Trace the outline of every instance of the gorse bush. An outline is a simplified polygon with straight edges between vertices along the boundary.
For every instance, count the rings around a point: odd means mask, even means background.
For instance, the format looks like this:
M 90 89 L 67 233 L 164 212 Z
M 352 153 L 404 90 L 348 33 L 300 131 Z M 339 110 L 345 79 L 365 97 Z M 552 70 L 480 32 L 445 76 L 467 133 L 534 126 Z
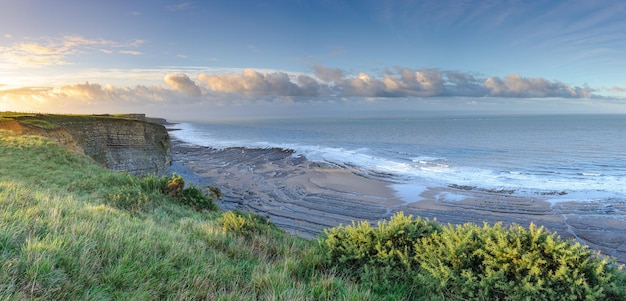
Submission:
M 265 218 L 259 215 L 251 213 L 245 213 L 235 210 L 224 212 L 218 221 L 221 226 L 224 233 L 232 233 L 247 236 L 254 234 L 267 233 L 277 230 L 275 225 Z
M 183 178 L 175 173 L 174 172 L 171 178 L 167 180 L 166 185 L 162 190 L 163 193 L 174 197 L 177 197 L 180 192 L 184 190 L 185 182 Z
M 198 188 L 193 185 L 188 186 L 190 187 L 185 188 L 178 193 L 175 197 L 181 203 L 192 207 L 198 210 L 207 210 L 214 211 L 219 210 L 219 206 L 214 202 L 215 197 L 212 195 L 208 195 L 203 192 L 203 190 Z
M 376 291 L 389 291 L 410 289 L 412 279 L 417 273 L 417 264 L 414 260 L 415 250 L 415 242 L 436 232 L 441 230 L 441 226 L 435 222 L 427 219 L 415 218 L 411 215 L 407 216 L 401 212 L 391 217 L 390 221 L 382 221 L 378 223 L 378 228 L 374 228 L 370 223 L 364 221 L 347 226 L 339 226 L 325 231 L 320 241 L 321 252 L 327 265 L 337 271 L 345 274 L 372 287 Z
M 378 228 L 373 228 L 369 223 L 363 222 L 349 226 L 340 226 L 326 231 L 319 241 L 326 265 L 335 271 L 344 273 L 380 293 L 391 294 L 398 292 L 411 295 L 425 296 L 430 300 L 626 300 L 626 275 L 612 260 L 593 253 L 586 247 L 571 241 L 565 241 L 541 228 L 531 224 L 528 230 L 516 224 L 506 229 L 500 224 L 479 226 L 472 224 L 442 227 L 435 223 L 399 213 L 388 221 L 380 222 Z
M 416 281 L 425 291 L 442 300 L 463 300 L 472 299 L 495 300 L 626 300 L 626 282 L 623 275 L 613 261 L 596 255 L 586 247 L 572 241 L 563 240 L 556 236 L 533 224 L 527 229 L 518 225 L 505 228 L 500 224 L 490 226 L 486 224 L 481 227 L 474 224 L 467 224 L 455 227 L 449 226 L 438 232 L 417 242 L 414 259 L 422 269 Z
M 185 184 L 184 179 L 180 176 L 174 173 L 171 177 L 165 177 L 148 176 L 141 178 L 135 177 L 125 174 L 113 175 L 109 177 L 109 183 L 114 187 L 113 190 L 106 193 L 105 198 L 106 203 L 131 212 L 135 213 L 146 210 L 157 204 L 163 195 L 171 197 L 174 200 L 185 205 L 190 206 L 197 210 L 206 210 L 215 211 L 219 209 L 218 205 L 214 201 L 216 195 L 210 194 L 205 194 L 202 189 L 199 189 L 192 185 L 184 189 Z

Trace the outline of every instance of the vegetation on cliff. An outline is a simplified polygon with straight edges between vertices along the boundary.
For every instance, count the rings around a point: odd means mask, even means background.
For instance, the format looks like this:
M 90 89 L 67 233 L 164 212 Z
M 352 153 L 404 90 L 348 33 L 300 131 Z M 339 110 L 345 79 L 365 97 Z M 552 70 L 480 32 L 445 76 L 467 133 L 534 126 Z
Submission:
M 168 173 L 171 162 L 171 142 L 166 128 L 162 125 L 151 122 L 159 119 L 145 117 L 143 114 L 91 115 L 63 115 L 8 112 L 0 112 L 0 129 L 5 129 L 21 134 L 37 135 L 49 138 L 73 152 L 87 155 L 107 168 L 118 171 L 126 171 L 134 175 L 157 173 L 163 175 Z
M 0 299 L 69 300 L 161 300 L 436 300 L 461 299 L 494 300 L 521 299 L 626 300 L 626 276 L 610 259 L 597 257 L 590 251 L 572 242 L 563 241 L 541 229 L 533 228 L 465 225 L 459 227 L 443 226 L 430 221 L 399 214 L 375 228 L 364 222 L 330 229 L 315 242 L 290 236 L 261 217 L 249 213 L 216 211 L 215 199 L 220 190 L 185 187 L 183 179 L 176 175 L 165 177 L 139 177 L 103 169 L 90 158 L 73 154 L 42 137 L 24 136 L 0 130 Z
M 357 299 L 378 299 L 366 289 L 328 273 L 314 269 L 315 262 L 310 262 L 316 242 L 293 237 L 269 225 L 250 227 L 250 236 L 227 230 L 221 213 L 181 203 L 166 190 L 164 194 L 161 178 L 140 178 L 103 169 L 90 158 L 73 154 L 42 137 L 17 135 L 11 132 L 0 131 L 0 299 L 71 300 L 257 300 L 295 300 L 316 299 L 333 300 L 353 297 Z M 257 221 L 253 217 L 245 222 Z

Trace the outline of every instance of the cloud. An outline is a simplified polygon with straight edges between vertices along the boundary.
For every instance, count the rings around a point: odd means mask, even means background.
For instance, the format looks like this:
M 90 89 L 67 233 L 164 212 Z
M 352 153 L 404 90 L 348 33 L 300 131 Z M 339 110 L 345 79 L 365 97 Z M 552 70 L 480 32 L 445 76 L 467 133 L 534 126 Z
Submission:
M 614 86 L 609 89 L 609 90 L 613 92 L 619 92 L 621 93 L 626 92 L 626 86 Z
M 184 2 L 179 4 L 169 5 L 165 6 L 167 10 L 172 11 L 170 12 L 175 12 L 192 9 L 195 7 L 192 2 Z
M 139 51 L 127 50 L 120 50 L 119 52 L 120 54 L 135 55 L 142 55 L 143 53 Z
M 363 72 L 351 77 L 345 76 L 343 71 L 336 69 L 331 69 L 320 66 L 314 66 L 317 77 L 324 81 L 332 81 L 334 85 L 328 87 L 337 91 L 340 96 L 388 97 L 429 97 L 440 96 L 453 97 L 457 96 L 480 97 L 546 98 L 550 97 L 581 98 L 591 97 L 593 90 L 586 85 L 582 87 L 573 86 L 557 81 L 552 81 L 542 78 L 524 78 L 517 74 L 511 74 L 504 78 L 494 77 L 482 78 L 473 74 L 454 71 L 442 71 L 435 69 L 424 69 L 414 70 L 403 67 L 395 67 L 384 72 L 381 77 L 375 77 Z
M 315 75 L 290 73 L 273 70 L 268 71 L 225 69 L 154 69 L 140 74 L 157 80 L 130 87 L 90 82 L 67 84 L 54 87 L 20 87 L 0 83 L 0 110 L 79 113 L 140 111 L 158 115 L 178 113 L 180 118 L 196 115 L 225 113 L 234 109 L 250 115 L 283 111 L 283 106 L 300 110 L 303 115 L 309 107 L 324 115 L 340 111 L 345 113 L 378 110 L 382 112 L 428 111 L 473 112 L 538 112 L 543 110 L 584 112 L 602 109 L 609 112 L 626 111 L 622 100 L 615 98 L 610 99 L 591 94 L 594 90 L 585 85 L 580 87 L 541 78 L 527 78 L 514 74 L 502 78 L 493 76 L 485 78 L 475 74 L 457 71 L 443 71 L 435 69 L 415 69 L 396 67 L 385 70 L 376 76 L 363 72 L 351 75 L 342 70 L 315 66 Z M 626 87 L 612 87 L 617 92 L 626 91 Z M 128 74 L 119 74 L 123 78 Z
M 276 98 L 305 98 L 309 101 L 358 97 L 363 97 L 375 99 L 465 97 L 494 98 L 523 98 L 536 99 L 559 98 L 599 98 L 588 85 L 576 86 L 540 78 L 526 78 L 514 73 L 505 77 L 485 77 L 467 72 L 432 69 L 412 69 L 404 67 L 395 67 L 387 69 L 376 75 L 360 72 L 350 76 L 346 71 L 317 65 L 313 67 L 314 74 L 293 73 L 271 70 L 266 71 L 219 69 L 151 70 L 141 73 L 143 78 L 152 79 L 132 88 L 115 88 L 109 85 L 87 84 L 78 84 L 61 86 L 44 93 L 41 89 L 29 90 L 36 97 L 55 99 L 59 98 L 110 99 L 117 97 L 121 99 L 147 99 L 151 101 L 207 101 L 241 99 L 252 102 L 257 99 Z M 13 90 L 3 87 L 2 94 L 6 98 L 24 97 L 24 91 Z M 85 78 L 94 81 L 101 79 L 104 75 L 93 75 L 85 74 Z M 612 92 L 626 92 L 624 87 L 612 87 Z M 39 52 L 54 51 L 43 49 Z
M 339 82 L 343 79 L 344 75 L 344 71 L 340 69 L 338 69 L 328 68 L 318 64 L 313 67 L 316 76 L 322 80 L 328 82 Z
M 250 96 L 265 96 L 269 95 L 280 96 L 314 96 L 319 95 L 320 89 L 320 85 L 316 80 L 309 76 L 305 75 L 295 76 L 295 82 L 292 81 L 292 77 L 288 74 L 284 72 L 278 72 L 262 73 L 249 69 L 240 74 L 223 74 L 213 75 L 201 74 L 197 77 L 202 83 L 206 84 L 211 91 L 221 93 L 239 93 Z
M 517 74 L 512 74 L 502 79 L 495 77 L 486 78 L 485 85 L 490 91 L 490 96 L 515 97 L 533 97 L 537 98 L 552 97 L 581 98 L 590 97 L 592 90 L 588 86 L 580 87 L 575 87 L 556 81 L 551 81 L 541 78 L 524 78 Z
M 129 48 L 138 47 L 147 41 L 141 40 L 135 40 L 128 44 L 125 44 L 105 39 L 90 39 L 80 36 L 67 35 L 60 37 L 46 37 L 21 41 L 6 47 L 0 47 L 0 62 L 4 61 L 12 65 L 20 67 L 27 66 L 65 65 L 70 63 L 69 59 L 72 55 L 95 52 L 108 54 L 113 53 L 112 49 L 121 48 Z M 125 54 L 142 54 L 138 51 L 125 49 L 118 52 Z
M 181 91 L 190 96 L 197 97 L 201 96 L 201 90 L 187 75 L 183 74 L 169 74 L 164 77 L 165 83 L 172 88 L 177 91 Z

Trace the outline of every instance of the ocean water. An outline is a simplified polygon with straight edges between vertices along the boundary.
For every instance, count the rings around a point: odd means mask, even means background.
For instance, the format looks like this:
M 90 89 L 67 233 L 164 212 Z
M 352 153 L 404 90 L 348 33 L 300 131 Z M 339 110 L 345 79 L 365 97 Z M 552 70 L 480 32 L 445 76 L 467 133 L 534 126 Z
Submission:
M 552 201 L 606 201 L 626 199 L 626 115 L 538 115 L 534 116 L 459 116 L 383 118 L 352 118 L 240 120 L 205 122 L 184 122 L 177 125 L 180 130 L 172 133 L 177 138 L 195 144 L 217 148 L 235 147 L 292 149 L 296 151 L 295 156 L 304 156 L 310 160 L 331 162 L 377 176 L 384 176 L 397 184 L 399 193 L 417 193 L 424 187 L 468 186 L 478 190 L 505 190 L 509 193 L 525 196 L 541 196 Z

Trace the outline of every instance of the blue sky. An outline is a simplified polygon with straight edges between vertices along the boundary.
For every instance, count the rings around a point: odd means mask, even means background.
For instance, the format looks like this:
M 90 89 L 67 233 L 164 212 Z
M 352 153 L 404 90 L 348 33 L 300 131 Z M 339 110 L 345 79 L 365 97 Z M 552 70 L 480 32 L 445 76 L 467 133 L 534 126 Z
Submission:
M 0 110 L 40 111 L 66 113 L 143 112 L 175 119 L 282 116 L 333 115 L 423 114 L 436 112 L 461 113 L 561 113 L 598 112 L 626 113 L 626 2 L 616 0 L 546 1 L 186 1 L 0 0 Z

